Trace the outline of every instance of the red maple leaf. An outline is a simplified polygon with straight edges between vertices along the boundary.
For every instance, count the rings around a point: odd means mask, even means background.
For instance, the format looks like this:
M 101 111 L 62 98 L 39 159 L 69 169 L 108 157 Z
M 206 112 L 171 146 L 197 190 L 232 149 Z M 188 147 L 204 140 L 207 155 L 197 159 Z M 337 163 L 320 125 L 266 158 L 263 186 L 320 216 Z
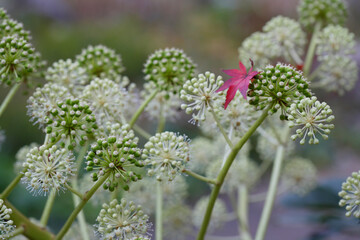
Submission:
M 232 77 L 226 81 L 216 92 L 222 91 L 228 88 L 226 99 L 224 106 L 224 109 L 226 109 L 228 105 L 232 100 L 236 94 L 237 90 L 239 90 L 244 98 L 245 100 L 247 97 L 247 92 L 249 85 L 251 79 L 255 76 L 261 72 L 253 71 L 252 72 L 253 66 L 253 62 L 250 58 L 251 66 L 251 67 L 248 73 L 246 70 L 246 68 L 240 60 L 239 63 L 239 69 L 237 69 L 223 70 L 223 72 Z

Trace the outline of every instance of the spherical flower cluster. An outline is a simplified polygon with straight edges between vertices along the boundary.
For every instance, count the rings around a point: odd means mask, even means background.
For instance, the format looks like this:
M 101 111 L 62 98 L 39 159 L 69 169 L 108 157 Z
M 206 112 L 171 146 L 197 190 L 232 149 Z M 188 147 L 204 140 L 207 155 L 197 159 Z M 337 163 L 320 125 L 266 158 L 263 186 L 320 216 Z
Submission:
M 164 221 L 164 239 L 179 240 L 187 240 L 193 231 L 192 222 L 188 220 L 192 219 L 192 211 L 187 205 L 183 204 L 173 204 L 173 205 L 166 207 L 163 214 Z
M 97 120 L 99 125 L 103 125 L 107 122 L 119 122 L 126 123 L 125 117 L 123 114 L 125 108 L 128 108 L 127 104 L 128 102 L 128 95 L 125 89 L 118 84 L 108 79 L 103 79 L 95 78 L 90 84 L 85 87 L 82 94 L 81 99 L 85 100 L 90 105 Z
M 142 237 L 146 237 L 148 231 L 151 226 L 151 223 L 149 223 L 149 216 L 144 213 L 140 205 L 136 206 L 132 201 L 128 202 L 122 198 L 120 203 L 115 199 L 108 204 L 104 204 L 96 220 L 98 223 L 96 226 L 98 234 L 100 235 L 100 239 L 105 240 L 112 240 L 137 239 L 145 239 Z
M 206 118 L 206 111 L 213 111 L 216 101 L 222 94 L 222 92 L 218 93 L 216 92 L 219 88 L 224 82 L 221 76 L 215 76 L 215 74 L 209 72 L 205 72 L 205 74 L 199 74 L 197 78 L 192 78 L 191 80 L 187 80 L 183 86 L 183 88 L 180 93 L 180 98 L 185 101 L 192 103 L 186 104 L 182 104 L 181 108 L 186 110 L 187 114 L 193 113 L 190 122 L 194 124 L 196 123 L 200 124 L 200 121 L 204 121 Z M 195 115 L 194 111 L 197 111 Z
M 297 129 L 295 134 L 290 137 L 293 141 L 297 138 L 302 138 L 299 143 L 304 145 L 306 137 L 309 137 L 309 144 L 316 144 L 320 142 L 316 137 L 317 133 L 321 135 L 325 140 L 328 139 L 328 135 L 330 132 L 330 130 L 334 128 L 334 125 L 330 123 L 334 118 L 332 111 L 328 105 L 324 102 L 320 103 L 316 97 L 312 97 L 303 99 L 297 103 L 295 103 L 290 106 L 288 119 L 289 121 L 289 127 L 299 126 L 301 127 Z
M 34 124 L 39 124 L 40 127 L 43 127 L 46 123 L 46 119 L 50 114 L 51 109 L 56 106 L 57 102 L 61 99 L 72 97 L 69 93 L 67 88 L 54 83 L 47 83 L 42 87 L 35 90 L 33 94 L 27 101 L 28 105 L 27 104 L 28 111 L 27 113 L 30 117 L 30 121 L 34 122 Z
M 10 219 L 10 215 L 12 214 L 12 209 L 7 207 L 4 203 L 4 199 L 0 199 L 0 238 L 3 239 L 1 236 L 2 235 L 8 235 L 15 230 L 15 226 L 14 225 L 13 220 Z
M 307 80 L 303 75 L 301 71 L 298 71 L 291 66 L 279 63 L 276 66 L 268 65 L 261 73 L 256 76 L 249 86 L 248 94 L 249 98 L 249 103 L 256 106 L 259 109 L 263 109 L 269 106 L 270 113 L 274 113 L 281 108 L 281 118 L 285 118 L 287 109 L 289 108 L 291 104 L 305 97 L 310 97 L 311 93 L 309 89 L 309 84 Z
M 285 166 L 282 177 L 282 181 L 286 186 L 290 187 L 291 191 L 301 196 L 306 194 L 315 188 L 317 180 L 317 172 L 316 168 L 313 163 L 309 160 L 298 157 L 289 161 Z
M 168 92 L 163 90 L 158 92 L 152 101 L 146 106 L 145 110 L 149 116 L 153 119 L 157 119 L 162 116 L 166 119 L 171 121 L 177 119 L 181 111 L 179 109 L 181 102 L 178 95 L 172 92 Z M 156 87 L 155 82 L 148 82 L 144 84 L 144 89 L 141 93 L 141 97 L 145 98 L 150 95 Z
M 50 109 L 50 115 L 45 119 L 47 126 L 45 132 L 50 135 L 50 141 L 55 142 L 61 140 L 61 144 L 64 148 L 65 144 L 69 149 L 73 149 L 77 144 L 83 145 L 89 136 L 93 135 L 94 131 L 97 129 L 96 120 L 91 110 L 88 105 L 81 101 L 77 99 L 69 99 L 57 102 L 57 106 L 55 106 Z
M 194 74 L 195 65 L 192 61 L 182 50 L 174 48 L 168 48 L 159 50 L 149 56 L 145 64 L 143 72 L 146 74 L 145 79 L 149 81 L 153 81 L 160 90 L 170 91 L 177 92 L 181 88 L 185 81 L 192 78 Z
M 30 72 L 34 72 L 36 70 L 36 66 L 33 60 L 35 59 L 34 48 L 32 48 L 31 44 L 27 42 L 24 38 L 20 38 L 15 36 L 6 36 L 1 39 L 0 44 L 0 82 L 10 85 L 20 82 L 22 80 L 23 76 Z
M 247 68 L 250 67 L 250 62 L 247 60 L 252 59 L 259 68 L 265 67 L 270 61 L 270 59 L 274 58 L 280 51 L 279 46 L 273 43 L 273 41 L 270 35 L 265 33 L 259 32 L 255 32 L 243 41 L 242 46 L 238 49 L 239 53 L 239 59 L 244 63 Z
M 27 155 L 30 151 L 30 150 L 34 148 L 39 147 L 39 144 L 38 144 L 34 142 L 32 143 L 24 146 L 19 149 L 15 156 L 16 160 L 14 167 L 15 172 L 18 173 L 23 169 L 23 165 L 26 161 Z
M 346 182 L 343 182 L 342 187 L 342 191 L 339 192 L 339 196 L 342 198 L 339 203 L 340 207 L 345 207 L 346 211 L 347 211 L 345 215 L 349 217 L 352 215 L 357 218 L 360 218 L 360 171 L 358 172 L 353 172 L 351 176 L 347 178 Z
M 164 132 L 162 133 L 158 133 L 150 138 L 148 142 L 145 144 L 142 157 L 145 159 L 145 164 L 150 166 L 148 173 L 150 176 L 155 175 L 157 180 L 161 181 L 165 178 L 170 181 L 171 181 L 184 169 L 186 164 L 189 160 L 190 156 L 189 139 L 185 136 L 180 136 L 172 132 Z
M 54 188 L 57 192 L 64 189 L 64 185 L 69 181 L 71 176 L 75 173 L 76 169 L 73 165 L 74 159 L 72 153 L 67 150 L 63 148 L 59 148 L 55 145 L 48 149 L 44 146 L 32 148 L 26 157 L 26 161 L 23 165 L 27 170 L 22 180 L 25 184 L 28 184 L 27 188 L 31 193 L 35 194 L 46 195 Z
M 282 56 L 288 61 L 292 60 L 296 62 L 294 63 L 300 64 L 302 61 L 299 56 L 301 56 L 304 52 L 304 48 L 306 41 L 306 34 L 302 30 L 300 24 L 296 21 L 286 17 L 279 16 L 272 19 L 268 22 L 266 24 L 263 28 L 263 30 L 270 38 L 280 51 L 277 52 L 278 56 Z
M 4 38 L 2 37 L 7 36 L 13 35 L 18 37 L 23 38 L 27 41 L 29 41 L 31 37 L 30 36 L 30 32 L 25 30 L 24 31 L 23 24 L 18 22 L 17 21 L 10 18 L 2 19 L 0 17 L 0 38 Z
M 299 5 L 298 9 L 299 19 L 301 24 L 309 28 L 313 26 L 316 22 L 320 22 L 324 25 L 333 24 L 343 24 L 347 16 L 346 8 L 343 0 L 302 0 Z
M 56 83 L 67 88 L 71 93 L 75 95 L 79 94 L 82 90 L 84 85 L 88 83 L 89 77 L 86 72 L 85 68 L 80 67 L 78 62 L 74 62 L 70 59 L 65 60 L 61 60 L 54 62 L 52 66 L 48 68 L 45 74 L 45 80 Z
M 224 201 L 222 199 L 218 198 L 215 203 L 215 205 L 213 209 L 212 216 L 208 227 L 209 231 L 213 231 L 220 227 L 226 222 L 227 218 L 227 214 L 226 205 Z M 200 228 L 202 223 L 209 199 L 209 197 L 202 197 L 196 204 L 193 210 L 192 219 L 193 223 L 195 227 Z
M 106 180 L 103 186 L 110 191 L 112 191 L 120 184 L 125 190 L 129 190 L 127 183 L 131 181 L 136 181 L 142 178 L 141 175 L 133 171 L 143 166 L 143 162 L 139 158 L 141 155 L 141 150 L 137 146 L 138 139 L 135 136 L 133 130 L 128 130 L 129 126 L 125 125 L 120 128 L 119 124 L 115 124 L 113 128 L 117 127 L 117 129 L 110 133 L 109 137 L 98 139 L 96 143 L 93 144 L 86 158 L 87 162 L 87 171 L 97 170 L 97 173 L 93 173 L 92 177 L 94 181 L 97 181 L 99 176 L 103 176 L 110 171 L 111 173 L 110 177 Z
M 336 25 L 329 25 L 321 31 L 317 39 L 317 44 L 316 53 L 320 61 L 325 60 L 334 56 L 349 56 L 355 53 L 355 47 L 356 43 L 354 38 L 354 34 L 352 33 L 346 28 Z
M 122 62 L 121 56 L 119 55 L 113 50 L 102 45 L 98 45 L 96 46 L 90 46 L 87 48 L 82 50 L 81 54 L 77 55 L 76 59 L 80 64 L 81 67 L 85 68 L 89 76 L 92 78 L 96 77 L 114 79 L 118 77 L 125 69 Z
M 356 82 L 358 79 L 358 69 L 356 61 L 346 56 L 334 56 L 323 61 L 319 67 L 318 77 L 318 81 L 313 85 L 317 84 L 317 86 L 322 88 L 328 91 L 332 91 L 337 92 L 342 95 L 347 91 L 352 90 L 355 86 Z

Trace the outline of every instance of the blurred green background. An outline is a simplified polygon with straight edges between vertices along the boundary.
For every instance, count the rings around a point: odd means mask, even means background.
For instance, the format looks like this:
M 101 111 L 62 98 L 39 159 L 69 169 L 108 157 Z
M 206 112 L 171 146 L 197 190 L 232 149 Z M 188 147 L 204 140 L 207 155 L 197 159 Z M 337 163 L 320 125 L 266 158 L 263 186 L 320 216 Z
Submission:
M 253 32 L 260 31 L 263 25 L 274 16 L 281 15 L 297 19 L 296 7 L 298 0 L 165 0 L 0 0 L 0 7 L 4 7 L 12 17 L 23 23 L 26 29 L 31 31 L 35 47 L 50 64 L 59 59 L 73 58 L 83 48 L 91 44 L 103 44 L 114 49 L 121 54 L 126 69 L 125 74 L 140 87 L 143 80 L 142 67 L 148 55 L 159 48 L 172 47 L 182 48 L 198 65 L 198 71 L 210 70 L 221 75 L 221 69 L 236 68 L 238 59 L 238 48 L 243 40 Z M 319 179 L 324 189 L 334 198 L 330 205 L 321 204 L 324 199 L 329 199 L 327 194 L 321 192 L 309 197 L 308 202 L 291 197 L 282 199 L 282 204 L 291 208 L 295 206 L 305 208 L 320 207 L 319 218 L 303 221 L 314 221 L 321 226 L 319 235 L 312 227 L 305 235 L 299 235 L 299 239 L 332 239 L 333 234 L 322 236 L 322 229 L 341 229 L 334 232 L 336 239 L 359 239 L 359 237 L 352 238 L 355 219 L 341 220 L 333 226 L 333 218 L 327 214 L 336 210 L 335 218 L 339 219 L 338 214 L 344 215 L 345 211 L 336 207 L 338 199 L 336 195 L 342 181 L 352 172 L 360 169 L 360 86 L 358 82 L 355 89 L 343 96 L 319 91 L 316 93 L 319 99 L 326 100 L 334 111 L 336 128 L 332 133 L 329 140 L 316 147 L 302 146 L 298 148 L 299 154 L 312 159 L 319 168 Z M 3 189 L 16 174 L 13 170 L 14 156 L 19 148 L 32 142 L 43 143 L 43 136 L 40 130 L 29 122 L 29 118 L 26 114 L 26 100 L 33 90 L 23 87 L 0 120 L 0 127 L 5 130 L 6 140 L 1 149 L 0 188 Z M 23 186 L 17 188 L 10 199 L 30 216 L 39 218 L 46 198 L 40 197 L 33 198 L 29 193 L 23 193 Z M 69 194 L 60 194 L 59 202 L 50 221 L 52 229 L 58 229 L 73 207 Z M 359 40 L 360 32 L 360 0 L 347 0 L 349 15 L 347 26 Z M 194 136 L 196 128 L 188 123 L 185 117 L 171 127 Z M 9 89 L 2 86 L 0 90 L 0 102 L 4 98 Z M 192 191 L 196 190 L 196 198 L 206 190 L 199 191 L 195 188 L 204 186 L 195 182 Z M 96 211 L 90 211 L 89 219 L 95 217 Z M 278 226 L 269 236 L 276 235 L 276 230 L 283 228 Z M 355 57 L 360 62 L 360 50 Z

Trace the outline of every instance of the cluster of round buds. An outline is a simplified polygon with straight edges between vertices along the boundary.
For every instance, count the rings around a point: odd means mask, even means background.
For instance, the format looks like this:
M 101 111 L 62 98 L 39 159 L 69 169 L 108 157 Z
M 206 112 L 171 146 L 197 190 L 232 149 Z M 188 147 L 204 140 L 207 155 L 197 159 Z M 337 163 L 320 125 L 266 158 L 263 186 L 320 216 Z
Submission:
M 94 132 L 97 128 L 96 120 L 91 110 L 88 105 L 84 103 L 77 99 L 70 99 L 70 98 L 63 101 L 59 101 L 56 106 L 55 106 L 50 109 L 50 115 L 46 118 L 46 122 L 47 126 L 45 130 L 50 136 L 50 141 L 55 142 L 61 140 L 61 144 L 64 148 L 65 144 L 69 149 L 73 149 L 77 144 L 83 145 L 88 138 L 90 136 L 94 134 Z
M 339 196 L 342 198 L 339 203 L 340 206 L 346 208 L 346 216 L 349 217 L 352 215 L 357 218 L 360 218 L 360 171 L 358 172 L 353 172 L 351 176 L 347 178 L 346 182 L 342 182 L 342 191 L 339 192 Z
M 188 80 L 184 83 L 183 88 L 180 93 L 180 98 L 185 101 L 191 103 L 187 104 L 182 104 L 180 108 L 185 109 L 187 114 L 193 113 L 190 122 L 194 124 L 196 123 L 200 124 L 200 121 L 205 121 L 207 111 L 213 111 L 217 100 L 221 97 L 223 92 L 218 93 L 216 92 L 224 83 L 224 82 L 221 76 L 215 76 L 215 74 L 209 72 L 205 72 L 205 74 L 199 74 L 197 78 L 193 78 L 190 80 Z M 197 111 L 196 114 L 192 112 Z
M 282 177 L 282 181 L 286 186 L 290 187 L 291 191 L 301 196 L 306 194 L 315 188 L 317 180 L 317 172 L 316 168 L 313 163 L 309 160 L 298 157 L 289 161 L 285 166 Z
M 23 24 L 18 22 L 17 21 L 10 18 L 2 19 L 0 17 L 0 38 L 4 37 L 5 36 L 15 35 L 15 36 L 24 38 L 25 40 L 29 41 L 31 37 L 30 36 L 30 32 L 25 30 L 24 31 Z
M 238 49 L 239 55 L 239 59 L 244 63 L 247 68 L 250 67 L 250 63 L 247 59 L 252 59 L 259 68 L 263 67 L 271 61 L 269 60 L 277 56 L 280 51 L 279 46 L 274 43 L 270 35 L 260 32 L 255 32 L 243 41 L 242 46 Z
M 9 85 L 22 81 L 23 76 L 27 74 L 36 70 L 36 66 L 33 61 L 35 58 L 34 50 L 30 44 L 24 38 L 20 38 L 15 36 L 6 36 L 1 39 L 0 44 L 0 81 Z
M 24 146 L 19 149 L 15 156 L 16 160 L 14 167 L 15 172 L 18 173 L 23 169 L 23 165 L 26 161 L 27 154 L 31 151 L 30 150 L 36 147 L 40 147 L 38 146 L 40 145 L 34 142 L 32 143 Z
M 7 207 L 5 204 L 3 199 L 0 199 L 0 238 L 3 239 L 1 235 L 10 235 L 15 229 L 14 223 L 13 222 L 10 218 L 10 216 L 12 213 L 12 209 Z
M 113 240 L 136 239 L 145 239 L 147 233 L 151 226 L 151 223 L 149 223 L 149 216 L 144 213 L 140 205 L 136 206 L 132 201 L 128 202 L 123 198 L 119 204 L 116 199 L 107 204 L 103 204 L 102 208 L 96 220 L 97 222 L 96 228 L 101 240 Z
M 347 91 L 352 90 L 355 86 L 356 82 L 358 78 L 358 69 L 356 61 L 351 58 L 347 56 L 343 56 L 337 55 L 339 56 L 334 56 L 323 61 L 319 67 L 318 80 L 315 84 L 319 87 L 323 88 L 327 91 L 332 91 L 337 92 L 342 95 Z
M 61 99 L 72 97 L 71 96 L 68 89 L 64 87 L 54 83 L 47 83 L 42 87 L 35 90 L 33 94 L 27 101 L 28 105 L 27 106 L 28 110 L 27 113 L 30 117 L 30 121 L 34 122 L 34 124 L 39 124 L 40 127 L 43 127 L 46 123 L 46 119 L 50 114 L 50 110 L 57 105 L 57 102 Z
M 305 97 L 311 97 L 311 93 L 309 89 L 309 84 L 307 80 L 303 75 L 301 71 L 298 71 L 291 66 L 279 63 L 276 66 L 268 65 L 261 73 L 256 76 L 249 86 L 248 94 L 249 98 L 249 103 L 256 106 L 259 109 L 269 108 L 270 113 L 276 113 L 280 108 L 282 113 L 280 117 L 285 120 L 286 116 L 286 112 L 291 104 Z
M 125 89 L 118 84 L 108 79 L 103 79 L 95 78 L 90 84 L 85 87 L 82 93 L 81 99 L 82 99 L 89 103 L 97 120 L 99 125 L 103 125 L 107 122 L 115 122 L 120 121 L 124 123 L 126 122 L 125 117 L 123 113 L 127 107 L 128 99 L 128 95 Z
M 179 108 L 181 102 L 178 95 L 172 92 L 168 92 L 163 90 L 158 92 L 152 101 L 146 106 L 145 110 L 150 117 L 154 119 L 157 119 L 162 116 L 168 120 L 176 120 L 180 113 Z M 144 84 L 144 89 L 141 93 L 141 97 L 145 98 L 151 94 L 155 90 L 156 86 L 154 82 L 148 82 Z
M 355 47 L 356 43 L 354 38 L 354 34 L 352 33 L 346 28 L 336 25 L 329 25 L 321 31 L 317 40 L 317 44 L 316 53 L 320 61 L 339 55 L 340 56 L 349 56 L 355 53 Z
M 48 68 L 45 74 L 45 79 L 48 81 L 53 82 L 65 87 L 73 94 L 79 94 L 82 90 L 84 85 L 88 83 L 89 77 L 86 72 L 85 68 L 80 67 L 78 62 L 74 62 L 70 59 L 65 60 L 61 60 L 54 62 L 52 66 Z
M 77 55 L 76 59 L 80 64 L 81 67 L 85 68 L 89 76 L 92 78 L 96 77 L 114 79 L 118 77 L 125 69 L 122 62 L 121 56 L 111 49 L 102 45 L 95 46 L 90 46 L 87 48 L 82 50 L 81 54 Z
M 306 27 L 312 27 L 316 22 L 320 22 L 324 25 L 333 24 L 343 24 L 347 16 L 346 8 L 343 0 L 315 0 L 317 1 L 309 0 L 302 0 L 298 7 L 298 11 L 300 23 Z
M 319 133 L 325 140 L 328 139 L 328 135 L 330 132 L 330 130 L 334 128 L 334 125 L 329 123 L 335 118 L 332 114 L 331 108 L 324 102 L 320 103 L 316 97 L 312 97 L 303 99 L 297 103 L 292 104 L 288 112 L 289 127 L 299 126 L 300 128 L 297 129 L 295 134 L 291 136 L 291 139 L 294 140 L 298 138 L 302 138 L 299 143 L 304 145 L 306 137 L 309 137 L 309 144 L 316 144 L 320 142 L 316 137 L 316 133 Z
M 164 220 L 164 239 L 179 240 L 187 240 L 193 232 L 192 222 L 188 220 L 192 219 L 192 211 L 188 205 L 182 203 L 180 204 L 174 204 L 167 206 L 164 210 L 163 216 Z
M 109 191 L 113 191 L 120 183 L 125 191 L 129 189 L 128 182 L 132 181 L 136 181 L 142 178 L 142 176 L 132 171 L 132 170 L 143 166 L 143 162 L 139 158 L 141 155 L 141 150 L 137 146 L 138 139 L 135 136 L 134 132 L 130 130 L 128 125 L 125 125 L 110 133 L 109 137 L 98 139 L 96 143 L 93 144 L 86 158 L 87 162 L 87 171 L 97 170 L 98 172 L 92 174 L 93 181 L 97 181 L 99 176 L 102 176 L 111 171 L 110 177 L 105 182 L 103 186 L 105 189 L 109 189 Z
M 145 164 L 151 166 L 148 172 L 149 176 L 156 175 L 156 180 L 161 181 L 166 177 L 168 181 L 172 181 L 175 178 L 177 174 L 181 173 L 184 168 L 190 157 L 189 141 L 186 136 L 180 136 L 175 133 L 165 131 L 167 132 L 158 133 L 150 138 L 148 142 L 145 144 L 142 157 L 145 159 Z
M 227 213 L 226 206 L 225 202 L 221 199 L 217 199 L 215 203 L 215 204 L 209 226 L 209 231 L 213 231 L 218 228 L 219 228 L 226 222 L 227 218 Z M 200 199 L 196 204 L 193 210 L 192 219 L 195 226 L 195 227 L 200 228 L 202 223 L 204 214 L 206 210 L 209 199 L 210 198 L 205 196 Z
M 149 81 L 153 81 L 160 90 L 171 91 L 175 93 L 179 90 L 187 79 L 191 79 L 194 75 L 195 66 L 191 59 L 185 54 L 182 50 L 174 48 L 165 48 L 167 49 L 158 50 L 154 53 L 149 56 L 144 66 L 143 72 L 146 74 L 145 79 Z
M 62 190 L 67 183 L 75 172 L 75 167 L 73 166 L 74 158 L 70 151 L 63 148 L 59 148 L 55 145 L 48 149 L 47 150 L 45 145 L 39 147 L 35 147 L 29 151 L 26 157 L 26 161 L 23 165 L 27 170 L 22 180 L 25 184 L 28 184 L 27 189 L 31 192 L 35 194 L 41 194 L 47 195 L 53 188 L 57 191 Z
M 300 24 L 296 21 L 292 19 L 283 16 L 279 16 L 272 19 L 263 27 L 263 31 L 268 35 L 280 51 L 277 52 L 278 56 L 282 56 L 288 61 L 294 60 L 295 62 L 300 64 L 302 60 L 298 57 L 303 54 L 306 41 L 306 34 L 302 30 Z

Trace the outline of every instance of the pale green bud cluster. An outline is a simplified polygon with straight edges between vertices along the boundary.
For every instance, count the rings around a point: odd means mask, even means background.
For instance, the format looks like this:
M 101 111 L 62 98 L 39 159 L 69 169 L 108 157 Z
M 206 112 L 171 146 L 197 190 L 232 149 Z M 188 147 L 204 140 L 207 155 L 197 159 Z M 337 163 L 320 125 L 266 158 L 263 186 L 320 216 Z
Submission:
M 357 218 L 360 218 L 360 172 L 353 172 L 351 176 L 347 178 L 346 183 L 345 181 L 342 185 L 342 191 L 339 192 L 339 197 L 340 195 L 341 199 L 339 203 L 340 207 L 345 207 L 346 211 L 347 211 L 345 215 L 349 217 L 352 215 Z
M 279 63 L 275 66 L 269 65 L 263 69 L 264 70 L 255 76 L 254 80 L 250 83 L 248 93 L 249 99 L 249 103 L 256 106 L 259 111 L 269 106 L 269 112 L 274 113 L 280 110 L 282 114 L 280 117 L 285 120 L 286 116 L 286 112 L 290 105 L 305 97 L 311 97 L 308 80 L 303 76 L 302 72 L 297 70 L 291 66 Z
M 53 65 L 46 70 L 45 74 L 45 78 L 47 81 L 56 83 L 67 88 L 71 93 L 75 95 L 81 93 L 83 86 L 89 82 L 89 76 L 88 76 L 85 68 L 81 67 L 77 61 L 74 62 L 70 59 L 64 60 L 60 59 L 59 61 L 53 63 Z
M 74 222 L 71 226 L 69 230 L 66 234 L 63 239 L 66 240 L 83 240 L 83 230 L 78 222 Z M 87 232 L 89 237 L 88 240 L 96 240 L 94 233 L 94 228 L 90 224 L 86 224 L 86 232 Z
M 316 134 L 320 134 L 324 140 L 328 139 L 328 135 L 334 127 L 334 125 L 329 123 L 335 118 L 332 114 L 331 108 L 324 102 L 320 103 L 316 97 L 312 97 L 303 99 L 297 103 L 292 104 L 288 112 L 289 127 L 299 127 L 296 131 L 294 135 L 291 136 L 291 139 L 294 140 L 301 137 L 300 144 L 305 144 L 307 136 L 309 139 L 308 144 L 318 144 L 319 142 L 318 137 L 317 139 Z
M 26 157 L 30 150 L 36 147 L 39 147 L 39 144 L 34 142 L 32 143 L 24 146 L 19 149 L 15 156 L 16 160 L 15 164 L 14 165 L 14 169 L 16 173 L 18 173 L 23 169 L 23 165 L 26 161 Z
M 306 34 L 301 28 L 300 24 L 296 21 L 292 19 L 285 17 L 281 16 L 277 16 L 267 22 L 263 28 L 264 33 L 266 33 L 279 50 L 277 53 L 277 56 L 283 56 L 286 60 L 291 62 L 293 59 L 297 63 L 301 62 L 300 56 L 302 56 L 304 52 L 304 47 L 306 43 Z
M 141 151 L 137 146 L 138 138 L 136 138 L 134 132 L 130 130 L 128 125 L 121 126 L 115 123 L 114 128 L 118 128 L 110 133 L 109 137 L 97 139 L 96 143 L 91 145 L 91 149 L 88 153 L 86 158 L 87 162 L 87 166 L 86 170 L 89 171 L 95 170 L 98 172 L 92 174 L 93 181 L 97 181 L 99 177 L 104 175 L 109 172 L 111 173 L 109 178 L 105 182 L 103 186 L 107 190 L 112 191 L 120 185 L 125 190 L 129 189 L 128 183 L 131 181 L 139 181 L 142 177 L 141 175 L 133 171 L 143 166 L 143 162 L 139 159 L 141 155 Z
M 171 91 L 177 93 L 182 87 L 185 81 L 192 78 L 194 75 L 195 64 L 192 61 L 182 50 L 174 48 L 167 48 L 158 50 L 154 53 L 149 56 L 145 64 L 143 71 L 145 75 L 145 79 L 148 81 L 153 81 L 156 85 L 158 89 L 162 90 Z
M 285 186 L 289 187 L 291 191 L 301 196 L 303 196 L 308 193 L 315 188 L 317 180 L 317 171 L 315 166 L 310 160 L 298 157 L 289 161 L 288 161 L 284 168 L 282 177 L 282 181 L 285 185 Z
M 89 106 L 85 103 L 77 99 L 70 99 L 70 98 L 63 101 L 59 101 L 56 106 L 53 107 L 49 110 L 50 114 L 45 121 L 47 125 L 46 130 L 45 128 L 46 133 L 50 135 L 51 142 L 56 142 L 60 140 L 61 146 L 66 147 L 71 150 L 78 144 L 83 145 L 89 138 L 89 136 L 92 136 L 97 128 L 96 120 Z
M 45 195 L 49 194 L 52 189 L 55 189 L 58 193 L 60 190 L 64 190 L 64 185 L 69 181 L 71 177 L 76 171 L 74 164 L 74 158 L 71 152 L 64 148 L 60 148 L 55 145 L 48 149 L 47 150 L 45 145 L 44 145 L 39 147 L 35 147 L 29 151 L 26 157 L 26 161 L 23 165 L 27 170 L 22 180 L 26 184 L 29 191 L 35 195 L 39 194 L 41 195 Z
M 81 67 L 85 68 L 91 79 L 96 77 L 103 78 L 116 79 L 125 69 L 122 62 L 121 56 L 111 49 L 105 46 L 101 45 L 95 46 L 90 46 L 83 50 L 80 54 L 76 56 L 76 60 L 79 62 Z
M 215 74 L 208 72 L 203 73 L 205 74 L 199 74 L 197 78 L 193 78 L 190 80 L 188 80 L 184 83 L 183 88 L 180 93 L 180 98 L 185 101 L 191 103 L 187 104 L 182 104 L 180 108 L 185 109 L 187 114 L 193 113 L 190 122 L 194 124 L 196 123 L 200 124 L 200 121 L 205 121 L 206 117 L 206 113 L 209 111 L 213 111 L 217 100 L 222 96 L 223 92 L 216 92 L 219 88 L 224 82 L 221 76 L 215 76 Z
M 145 160 L 146 165 L 151 166 L 147 173 L 151 176 L 156 175 L 156 180 L 161 181 L 165 179 L 171 181 L 179 174 L 180 174 L 185 167 L 190 158 L 190 154 L 189 141 L 187 137 L 178 135 L 176 133 L 165 131 L 167 132 L 158 133 L 150 138 L 148 142 L 144 146 L 143 154 L 142 156 Z
M 15 226 L 13 220 L 11 220 L 12 209 L 7 207 L 5 204 L 3 199 L 0 199 L 0 235 L 4 235 L 8 235 L 15 230 Z M 1 239 L 1 236 L 0 237 Z
M 193 226 L 191 221 L 192 217 L 192 211 L 188 205 L 182 204 L 172 204 L 164 209 L 163 217 L 164 221 L 164 239 L 179 240 L 186 240 L 190 237 L 193 232 Z
M 308 28 L 313 27 L 316 22 L 320 22 L 324 25 L 333 24 L 338 24 L 342 25 L 344 23 L 347 16 L 347 11 L 343 0 L 302 0 L 298 7 L 299 20 L 302 25 Z
M 103 204 L 102 208 L 96 220 L 97 222 L 96 228 L 97 232 L 100 236 L 100 240 L 114 240 L 137 239 L 146 239 L 147 232 L 148 232 L 151 226 L 151 223 L 149 223 L 149 216 L 144 213 L 140 205 L 136 206 L 132 201 L 128 202 L 124 199 L 121 199 L 120 204 L 116 199 L 107 204 Z
M 17 21 L 6 16 L 6 18 L 1 18 L 0 16 L 0 38 L 2 38 L 6 36 L 9 36 L 13 35 L 26 40 L 27 41 L 29 41 L 31 39 L 30 32 L 24 29 L 23 24 Z

